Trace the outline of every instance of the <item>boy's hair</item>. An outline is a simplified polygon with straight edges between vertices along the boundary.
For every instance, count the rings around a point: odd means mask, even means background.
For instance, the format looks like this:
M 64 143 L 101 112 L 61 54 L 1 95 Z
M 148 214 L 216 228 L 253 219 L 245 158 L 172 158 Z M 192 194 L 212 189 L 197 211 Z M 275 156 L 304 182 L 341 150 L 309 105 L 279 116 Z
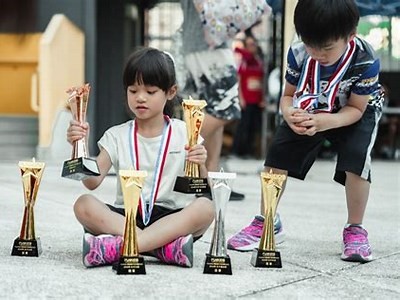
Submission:
M 296 31 L 305 44 L 314 47 L 322 47 L 331 41 L 335 41 L 341 38 L 346 38 L 357 31 L 356 30 L 360 16 L 357 6 L 354 0 L 299 0 L 296 6 L 294 14 L 294 23 Z
M 170 55 L 157 49 L 149 47 L 141 47 L 129 57 L 124 69 L 123 78 L 123 83 L 125 91 L 131 85 L 135 84 L 135 83 L 147 85 L 156 86 L 163 90 L 166 94 L 176 83 L 176 76 L 174 63 Z M 164 113 L 172 117 L 173 109 L 173 101 L 168 101 L 164 109 Z

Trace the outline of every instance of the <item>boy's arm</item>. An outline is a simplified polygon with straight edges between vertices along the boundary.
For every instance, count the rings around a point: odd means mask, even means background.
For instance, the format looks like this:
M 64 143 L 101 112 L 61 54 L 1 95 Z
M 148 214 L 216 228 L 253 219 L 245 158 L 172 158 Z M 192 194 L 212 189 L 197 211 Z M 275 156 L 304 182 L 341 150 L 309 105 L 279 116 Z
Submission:
M 355 123 L 360 120 L 368 104 L 369 95 L 359 95 L 352 93 L 350 97 L 347 104 L 343 107 L 336 113 L 328 113 L 308 114 L 309 118 L 308 120 L 301 122 L 301 126 L 304 126 L 308 129 L 303 133 L 309 136 L 313 135 L 318 132 L 325 131 L 331 129 L 338 128 L 350 125 Z

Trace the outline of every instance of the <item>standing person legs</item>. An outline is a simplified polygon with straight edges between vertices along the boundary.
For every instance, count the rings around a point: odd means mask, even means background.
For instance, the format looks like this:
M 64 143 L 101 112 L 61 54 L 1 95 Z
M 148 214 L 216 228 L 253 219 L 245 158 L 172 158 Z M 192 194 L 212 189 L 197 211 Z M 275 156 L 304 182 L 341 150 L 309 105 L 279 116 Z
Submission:
M 194 92 L 199 99 L 204 99 L 208 102 L 205 111 L 206 115 L 201 130 L 201 134 L 205 141 L 208 157 L 207 166 L 209 171 L 218 171 L 221 151 L 223 142 L 223 134 L 224 126 L 230 122 L 240 118 L 240 109 L 238 95 L 238 85 L 234 59 L 232 50 L 228 48 L 221 48 L 217 49 L 196 52 L 186 55 L 185 60 L 186 65 L 191 77 L 188 82 L 194 82 L 195 87 L 195 91 L 184 91 L 183 94 Z M 230 200 L 242 200 L 244 195 L 232 191 Z

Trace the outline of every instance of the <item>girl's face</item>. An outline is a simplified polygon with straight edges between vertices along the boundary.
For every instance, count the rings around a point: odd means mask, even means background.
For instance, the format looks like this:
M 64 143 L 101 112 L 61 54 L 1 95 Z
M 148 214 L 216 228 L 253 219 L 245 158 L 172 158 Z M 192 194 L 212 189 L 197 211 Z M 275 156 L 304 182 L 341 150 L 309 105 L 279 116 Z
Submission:
M 167 100 L 172 100 L 176 94 L 176 86 L 173 86 L 167 93 L 158 87 L 157 86 L 153 86 L 136 83 L 127 87 L 127 93 L 128 105 L 130 109 L 135 115 L 137 119 L 150 119 L 159 116 L 163 116 L 163 110 Z
M 348 43 L 355 35 L 351 35 L 348 39 L 343 38 L 329 42 L 322 47 L 313 47 L 305 45 L 307 53 L 314 59 L 318 61 L 321 65 L 325 66 L 329 66 L 335 64 L 341 57 L 344 53 L 346 49 Z

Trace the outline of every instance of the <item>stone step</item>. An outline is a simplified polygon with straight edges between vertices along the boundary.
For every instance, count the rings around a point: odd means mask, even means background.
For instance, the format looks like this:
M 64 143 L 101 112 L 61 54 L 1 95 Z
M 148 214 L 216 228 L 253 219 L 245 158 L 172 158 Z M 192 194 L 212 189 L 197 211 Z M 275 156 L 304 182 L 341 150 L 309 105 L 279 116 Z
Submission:
M 38 118 L 29 116 L 0 116 L 0 160 L 3 161 L 27 159 L 34 157 L 36 154 L 36 149 L 38 142 Z

